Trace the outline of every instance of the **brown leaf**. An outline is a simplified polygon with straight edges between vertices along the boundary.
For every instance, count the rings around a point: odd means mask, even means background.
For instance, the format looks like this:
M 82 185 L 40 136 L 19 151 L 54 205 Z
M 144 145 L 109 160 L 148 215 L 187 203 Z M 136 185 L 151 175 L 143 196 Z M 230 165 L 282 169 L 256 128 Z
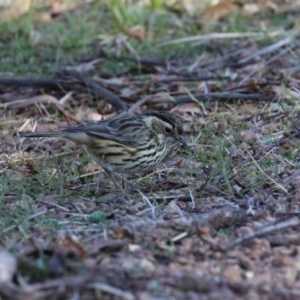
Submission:
M 255 114 L 259 113 L 261 109 L 257 104 L 258 103 L 244 103 L 240 105 L 236 110 L 241 114 L 246 114 L 248 113 Z
M 86 254 L 86 252 L 83 246 L 75 238 L 68 235 L 59 240 L 59 247 L 63 252 L 70 253 L 76 256 L 76 257 L 83 258 Z
M 129 228 L 118 228 L 114 229 L 112 234 L 112 238 L 122 240 L 126 240 L 131 242 L 133 239 L 134 235 Z
M 250 130 L 245 130 L 240 132 L 240 137 L 241 137 L 243 141 L 252 141 L 256 140 L 258 135 L 252 131 Z
M 179 157 L 174 160 L 174 165 L 179 168 L 184 168 L 193 169 L 193 168 L 198 170 L 203 168 L 204 164 L 200 162 L 195 162 L 197 161 L 187 159 L 180 157 Z
M 90 161 L 90 162 L 86 164 L 83 168 L 84 171 L 88 173 L 91 173 L 101 170 L 101 169 L 100 165 L 93 161 Z
M 186 103 L 188 104 L 184 104 L 177 106 L 175 106 L 170 112 L 174 114 L 182 116 L 183 115 L 187 113 L 192 114 L 198 113 L 199 114 L 203 111 L 197 103 Z
M 208 8 L 200 15 L 199 19 L 203 22 L 216 21 L 221 19 L 225 17 L 230 14 L 230 13 L 236 9 L 236 5 L 233 2 L 226 0 L 220 2 L 215 5 Z
M 178 214 L 179 209 L 177 205 L 177 201 L 176 200 L 172 200 L 172 201 L 168 203 L 168 205 L 164 208 L 164 212 L 168 214 Z
M 5 9 L 4 10 L 0 12 L 0 20 L 2 21 L 6 21 L 18 18 L 20 16 L 28 12 L 30 8 L 31 2 L 31 0 L 16 0 L 12 1 L 8 1 L 9 5 L 5 7 Z
M 143 41 L 145 38 L 146 33 L 145 28 L 144 26 L 138 25 L 127 30 L 127 33 L 129 37 L 137 40 L 138 41 Z
M 239 266 L 237 265 L 231 265 L 226 268 L 224 272 L 224 277 L 230 282 L 237 282 L 241 281 L 241 270 Z

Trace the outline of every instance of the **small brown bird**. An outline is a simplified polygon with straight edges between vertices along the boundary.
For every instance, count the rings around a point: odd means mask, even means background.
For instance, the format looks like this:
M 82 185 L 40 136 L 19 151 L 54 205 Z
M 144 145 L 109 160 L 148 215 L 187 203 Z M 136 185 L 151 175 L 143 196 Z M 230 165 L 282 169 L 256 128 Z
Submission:
M 178 117 L 170 113 L 164 112 L 149 112 L 138 115 L 121 115 L 107 120 L 90 123 L 86 123 L 52 132 L 19 132 L 19 136 L 31 138 L 36 137 L 61 137 L 69 139 L 76 143 L 85 145 L 87 152 L 93 160 L 102 166 L 118 187 L 118 185 L 112 175 L 118 177 L 132 185 L 131 182 L 123 178 L 118 173 L 134 174 L 140 172 L 152 169 L 182 144 L 187 145 L 182 135 L 183 131 L 182 125 Z

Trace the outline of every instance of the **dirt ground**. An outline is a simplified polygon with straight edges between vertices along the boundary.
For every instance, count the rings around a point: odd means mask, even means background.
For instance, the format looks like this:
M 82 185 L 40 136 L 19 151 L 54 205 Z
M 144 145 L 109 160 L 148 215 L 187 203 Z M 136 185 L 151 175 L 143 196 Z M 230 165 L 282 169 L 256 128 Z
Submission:
M 0 74 L 0 299 L 146 299 L 300 299 L 300 162 L 299 157 L 300 65 L 299 28 L 300 4 L 296 1 L 248 1 L 207 7 L 201 14 L 192 16 L 186 6 L 171 6 L 164 3 L 150 14 L 143 12 L 144 24 L 132 13 L 130 5 L 123 7 L 120 0 L 115 6 L 80 6 L 53 14 L 48 12 L 50 20 L 31 29 L 28 18 L 33 22 L 35 14 L 28 15 L 9 26 L 1 25 L 0 50 L 3 69 Z M 18 131 L 37 131 L 56 130 L 65 126 L 102 120 L 126 112 L 133 114 L 154 110 L 172 112 L 181 118 L 188 147 L 183 147 L 152 171 L 128 178 L 142 187 L 139 191 L 126 186 L 118 190 L 101 167 L 91 161 L 83 148 L 61 138 L 24 139 L 18 136 Z M 99 11 L 111 22 L 109 32 L 105 35 Z M 100 28 L 98 33 L 87 37 L 81 28 Z M 164 13 L 168 13 L 162 21 L 165 27 L 155 23 Z M 217 25 L 207 22 L 211 18 Z

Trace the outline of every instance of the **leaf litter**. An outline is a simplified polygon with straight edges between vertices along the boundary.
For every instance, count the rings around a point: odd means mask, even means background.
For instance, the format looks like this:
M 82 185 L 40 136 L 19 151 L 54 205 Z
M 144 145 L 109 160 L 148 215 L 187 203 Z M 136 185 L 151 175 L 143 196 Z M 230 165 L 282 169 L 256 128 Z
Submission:
M 115 59 L 112 54 L 91 57 L 90 61 L 79 61 L 78 66 L 43 82 L 27 79 L 6 81 L 0 78 L 2 115 L 0 120 L 1 132 L 0 149 L 1 183 L 1 242 L 0 257 L 1 271 L 0 294 L 4 299 L 78 298 L 83 299 L 230 299 L 250 298 L 257 299 L 295 299 L 299 298 L 299 194 L 299 73 L 299 37 L 294 31 L 274 32 L 261 44 L 262 34 L 209 34 L 205 36 L 211 48 L 220 51 L 207 51 L 203 54 L 165 60 L 146 60 L 132 47 L 131 40 L 140 42 L 147 38 L 143 26 L 129 28 L 124 36 L 118 36 L 112 42 L 120 53 L 128 51 L 139 64 L 139 68 L 121 68 L 118 72 L 106 74 L 96 66 L 104 60 Z M 49 139 L 20 141 L 15 133 L 20 129 L 41 131 L 52 130 L 83 121 L 93 121 L 112 116 L 128 107 L 132 114 L 148 110 L 168 110 L 181 116 L 190 147 L 182 149 L 159 166 L 158 170 L 137 176 L 131 179 L 144 187 L 139 193 L 127 187 L 123 190 L 116 190 L 101 168 L 91 163 L 83 150 L 66 141 Z M 231 12 L 219 13 L 216 5 L 210 12 L 217 19 L 226 17 Z M 202 40 L 204 35 L 168 42 L 179 43 Z M 257 14 L 257 7 L 242 6 L 245 15 Z M 280 10 L 280 6 L 273 1 L 270 7 Z M 39 90 L 45 83 L 46 92 Z

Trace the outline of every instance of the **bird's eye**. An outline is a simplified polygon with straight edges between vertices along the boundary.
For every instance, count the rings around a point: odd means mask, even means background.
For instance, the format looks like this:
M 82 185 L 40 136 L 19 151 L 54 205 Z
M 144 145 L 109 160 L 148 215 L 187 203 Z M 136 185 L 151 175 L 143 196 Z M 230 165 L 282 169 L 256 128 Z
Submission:
M 168 127 L 165 127 L 164 129 L 165 133 L 170 134 L 172 131 L 172 129 Z

